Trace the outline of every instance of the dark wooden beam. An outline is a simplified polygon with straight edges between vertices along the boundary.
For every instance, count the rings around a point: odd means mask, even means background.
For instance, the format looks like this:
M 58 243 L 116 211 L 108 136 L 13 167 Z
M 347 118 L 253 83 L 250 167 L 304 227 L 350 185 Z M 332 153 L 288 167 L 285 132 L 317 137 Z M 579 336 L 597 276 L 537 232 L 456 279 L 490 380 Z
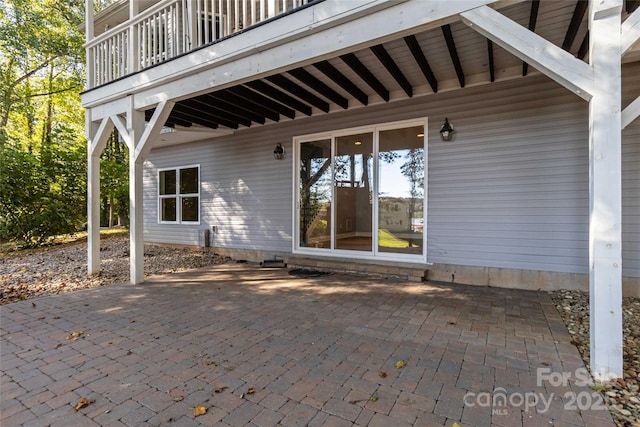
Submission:
M 306 102 L 316 107 L 325 112 L 329 112 L 329 104 L 320 98 L 296 84 L 282 75 L 278 74 L 265 78 L 267 80 Z
M 404 40 L 412 54 L 419 67 L 435 94 L 438 90 L 438 83 L 436 78 L 421 48 L 417 39 L 414 35 L 404 37 Z
M 181 101 L 178 104 L 192 110 L 196 114 L 202 114 L 206 117 L 209 117 L 213 120 L 225 125 L 221 120 L 225 120 L 230 123 L 234 123 L 248 127 L 251 127 L 251 120 L 238 116 L 216 106 L 212 103 L 207 103 L 194 98 Z
M 176 104 L 172 110 L 169 118 L 172 122 L 176 124 L 180 124 L 180 121 L 184 122 L 200 124 L 200 125 L 211 128 L 216 129 L 218 128 L 218 123 L 205 119 L 202 117 L 195 116 L 191 114 L 186 113 L 180 110 Z
M 258 92 L 271 98 L 308 116 L 312 116 L 312 108 L 308 105 L 270 85 L 260 80 L 256 80 L 244 84 Z
M 244 108 L 240 105 L 228 102 L 223 100 L 210 97 L 206 95 L 203 95 L 195 98 L 198 102 L 202 102 L 210 106 L 213 103 L 216 107 L 233 114 L 244 119 L 247 119 L 260 124 L 264 124 L 266 117 L 263 115 L 257 114 L 249 110 Z
M 223 90 L 207 94 L 207 96 L 216 100 L 220 100 L 241 106 L 242 108 L 250 110 L 254 113 L 265 117 L 277 122 L 280 120 L 280 115 L 277 111 L 267 108 L 262 105 L 240 96 L 227 90 Z
M 341 60 L 346 64 L 367 84 L 383 99 L 387 102 L 389 101 L 389 91 L 384 86 L 369 70 L 357 57 L 354 53 L 351 53 L 340 56 Z
M 530 31 L 534 32 L 537 24 L 537 20 L 539 9 L 539 0 L 532 0 L 531 8 L 530 12 L 528 28 Z M 522 76 L 526 76 L 528 72 L 528 63 L 523 62 L 523 67 Z
M 639 6 L 640 8 L 640 0 L 625 0 L 625 8 L 627 13 L 630 14 L 634 12 Z
M 294 119 L 296 111 L 286 106 L 244 86 L 236 86 L 229 89 L 227 89 L 238 95 L 245 98 L 285 116 Z
M 321 94 L 328 99 L 334 102 L 344 109 L 348 109 L 348 100 L 330 87 L 303 68 L 298 68 L 288 71 L 288 73 L 317 92 Z
M 329 62 L 327 61 L 322 61 L 312 65 L 316 68 L 350 94 L 362 104 L 366 106 L 368 103 L 368 96 L 357 86 Z
M 223 117 L 221 117 L 212 113 L 203 111 L 201 108 L 181 102 L 178 102 L 174 107 L 173 111 L 176 111 L 182 115 L 190 117 L 194 123 L 200 123 L 204 121 L 221 125 L 229 128 L 236 129 L 239 127 L 239 122 Z
M 574 41 L 585 14 L 589 5 L 589 2 L 581 0 L 578 0 L 575 7 L 565 38 L 561 48 L 569 52 Z
M 465 87 L 465 80 L 464 75 L 460 61 L 457 52 L 451 29 L 449 23 L 441 27 L 453 65 L 461 87 Z
M 175 125 L 186 127 L 191 127 L 193 122 L 185 120 L 181 120 L 177 118 L 170 115 L 163 126 L 170 127 L 175 127 Z M 145 111 L 145 121 L 150 121 L 155 111 L 155 108 Z M 217 128 L 217 124 L 214 128 Z
M 396 81 L 409 97 L 413 97 L 413 88 L 409 81 L 406 78 L 384 47 L 380 44 L 370 48 L 374 54 Z
M 494 82 L 495 80 L 495 70 L 494 61 L 493 42 L 487 38 L 488 58 L 489 62 L 490 82 Z
M 589 31 L 587 30 L 584 37 L 578 52 L 577 57 L 582 60 L 584 60 L 589 48 Z

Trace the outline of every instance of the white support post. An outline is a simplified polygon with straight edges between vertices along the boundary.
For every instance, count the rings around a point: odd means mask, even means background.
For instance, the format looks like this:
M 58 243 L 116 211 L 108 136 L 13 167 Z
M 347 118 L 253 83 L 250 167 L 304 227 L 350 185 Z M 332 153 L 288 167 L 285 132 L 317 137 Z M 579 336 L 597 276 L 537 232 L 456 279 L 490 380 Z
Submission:
M 590 2 L 589 19 L 590 35 L 590 58 L 594 79 L 594 95 L 589 104 L 590 221 L 589 248 L 590 286 L 590 362 L 592 374 L 600 381 L 623 377 L 622 272 L 621 223 L 622 219 L 621 162 L 621 20 L 622 0 L 599 0 Z
M 93 0 L 85 0 L 85 39 L 88 44 L 94 37 L 94 4 Z M 86 88 L 91 90 L 95 85 L 95 61 L 93 57 L 91 49 L 87 47 L 86 52 Z
M 128 37 L 127 44 L 127 74 L 133 73 L 139 70 L 140 66 L 139 47 L 140 46 L 138 28 L 138 24 L 131 24 L 128 29 L 127 36 Z M 132 20 L 139 12 L 139 1 L 129 1 L 129 19 Z
M 144 247 L 143 224 L 143 177 L 142 162 L 138 162 L 135 156 L 135 151 L 138 144 L 145 129 L 144 112 L 136 111 L 133 107 L 133 97 L 130 97 L 130 107 L 127 113 L 127 120 L 126 127 L 129 134 L 124 138 L 129 148 L 129 192 L 130 212 L 129 216 L 130 244 L 130 282 L 133 284 L 141 284 L 144 280 Z
M 589 240 L 590 302 L 590 360 L 592 373 L 598 381 L 623 376 L 622 354 L 622 315 L 621 188 L 621 59 L 622 51 L 621 20 L 622 0 L 598 0 L 590 2 L 590 52 L 591 64 L 587 65 L 566 52 L 487 6 L 483 6 L 460 13 L 463 22 L 519 58 L 533 65 L 549 77 L 589 102 L 590 227 Z M 628 32 L 634 32 L 635 24 L 629 24 L 625 27 Z M 633 116 L 633 106 L 629 106 L 629 117 Z M 632 40 L 634 36 L 626 36 L 625 40 Z
M 88 160 L 87 201 L 88 235 L 87 240 L 88 244 L 87 253 L 88 257 L 87 262 L 89 275 L 99 273 L 100 269 L 100 156 L 112 130 L 113 126 L 109 118 L 104 118 L 99 126 L 91 120 L 91 110 L 86 110 L 85 129 L 88 146 Z
M 144 280 L 144 266 L 143 201 L 143 164 L 146 156 L 159 136 L 160 130 L 168 117 L 173 107 L 174 103 L 170 101 L 163 101 L 157 107 L 149 123 L 146 127 L 144 112 L 136 111 L 133 107 L 133 97 L 129 97 L 130 105 L 127 115 L 126 126 L 120 117 L 116 116 L 110 119 L 121 133 L 129 149 L 130 234 L 130 280 L 132 284 L 141 284 Z

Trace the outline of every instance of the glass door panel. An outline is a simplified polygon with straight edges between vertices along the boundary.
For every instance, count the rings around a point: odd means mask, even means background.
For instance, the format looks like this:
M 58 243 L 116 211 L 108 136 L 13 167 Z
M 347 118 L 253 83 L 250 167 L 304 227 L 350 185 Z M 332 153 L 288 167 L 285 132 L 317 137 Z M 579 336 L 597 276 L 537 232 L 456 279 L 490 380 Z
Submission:
M 300 223 L 299 230 L 299 237 L 300 247 L 331 248 L 331 205 L 332 195 L 331 178 L 332 174 L 331 163 L 331 139 L 322 140 L 302 143 L 300 147 L 299 182 L 300 211 L 299 218 Z
M 424 150 L 424 125 L 384 131 L 379 132 L 378 195 L 378 251 L 411 254 L 423 254 L 424 200 L 425 163 Z
M 334 176 L 335 218 L 335 249 L 366 251 L 373 252 L 372 228 L 373 146 L 373 133 L 363 133 L 336 138 L 335 172 Z

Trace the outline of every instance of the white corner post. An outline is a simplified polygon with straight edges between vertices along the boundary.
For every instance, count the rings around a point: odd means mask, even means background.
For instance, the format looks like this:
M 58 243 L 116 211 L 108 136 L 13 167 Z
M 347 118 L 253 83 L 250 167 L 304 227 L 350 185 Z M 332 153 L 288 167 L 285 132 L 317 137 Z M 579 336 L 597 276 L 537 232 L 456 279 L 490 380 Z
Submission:
M 88 44 L 94 37 L 94 4 L 93 0 L 85 0 L 85 40 Z M 86 48 L 86 75 L 87 79 L 86 84 L 86 89 L 94 88 L 95 84 L 95 62 L 90 49 Z
M 599 0 L 590 2 L 589 17 L 590 39 L 590 60 L 593 70 L 594 88 L 593 97 L 589 104 L 589 162 L 590 168 L 589 257 L 590 279 L 590 361 L 592 374 L 598 381 L 623 377 L 622 260 L 622 241 L 621 237 L 622 207 L 621 140 L 621 22 L 622 0 Z
M 105 146 L 111 132 L 113 128 L 113 124 L 109 118 L 104 118 L 99 125 L 91 120 L 91 110 L 86 110 L 85 129 L 88 148 L 87 211 L 87 221 L 88 233 L 87 240 L 88 246 L 87 253 L 88 257 L 87 262 L 89 275 L 100 273 L 100 156 Z
M 622 332 L 621 179 L 621 19 L 622 0 L 599 0 L 590 2 L 590 51 L 591 65 L 586 64 L 572 55 L 487 6 L 483 6 L 460 13 L 462 22 L 537 69 L 561 85 L 589 102 L 589 149 L 590 193 L 589 216 L 590 336 L 590 360 L 592 373 L 597 380 L 623 377 L 622 349 L 623 341 Z
M 110 117 L 129 148 L 129 190 L 130 212 L 130 283 L 139 284 L 144 281 L 144 242 L 143 189 L 143 163 L 159 134 L 173 107 L 174 102 L 164 101 L 157 106 L 149 123 L 145 125 L 145 112 L 135 110 L 133 96 L 129 96 L 129 106 L 126 116 L 126 124 L 120 117 L 116 115 Z

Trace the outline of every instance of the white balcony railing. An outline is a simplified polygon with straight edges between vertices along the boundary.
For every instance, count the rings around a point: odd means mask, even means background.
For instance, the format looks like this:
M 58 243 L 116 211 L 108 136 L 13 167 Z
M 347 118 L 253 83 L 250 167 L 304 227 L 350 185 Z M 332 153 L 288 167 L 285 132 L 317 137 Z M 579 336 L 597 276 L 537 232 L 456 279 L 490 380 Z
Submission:
M 86 44 L 87 72 L 87 83 L 88 89 L 99 86 L 188 52 L 238 31 L 297 8 L 314 0 L 162 0 L 153 6 L 121 24 L 94 38 Z

